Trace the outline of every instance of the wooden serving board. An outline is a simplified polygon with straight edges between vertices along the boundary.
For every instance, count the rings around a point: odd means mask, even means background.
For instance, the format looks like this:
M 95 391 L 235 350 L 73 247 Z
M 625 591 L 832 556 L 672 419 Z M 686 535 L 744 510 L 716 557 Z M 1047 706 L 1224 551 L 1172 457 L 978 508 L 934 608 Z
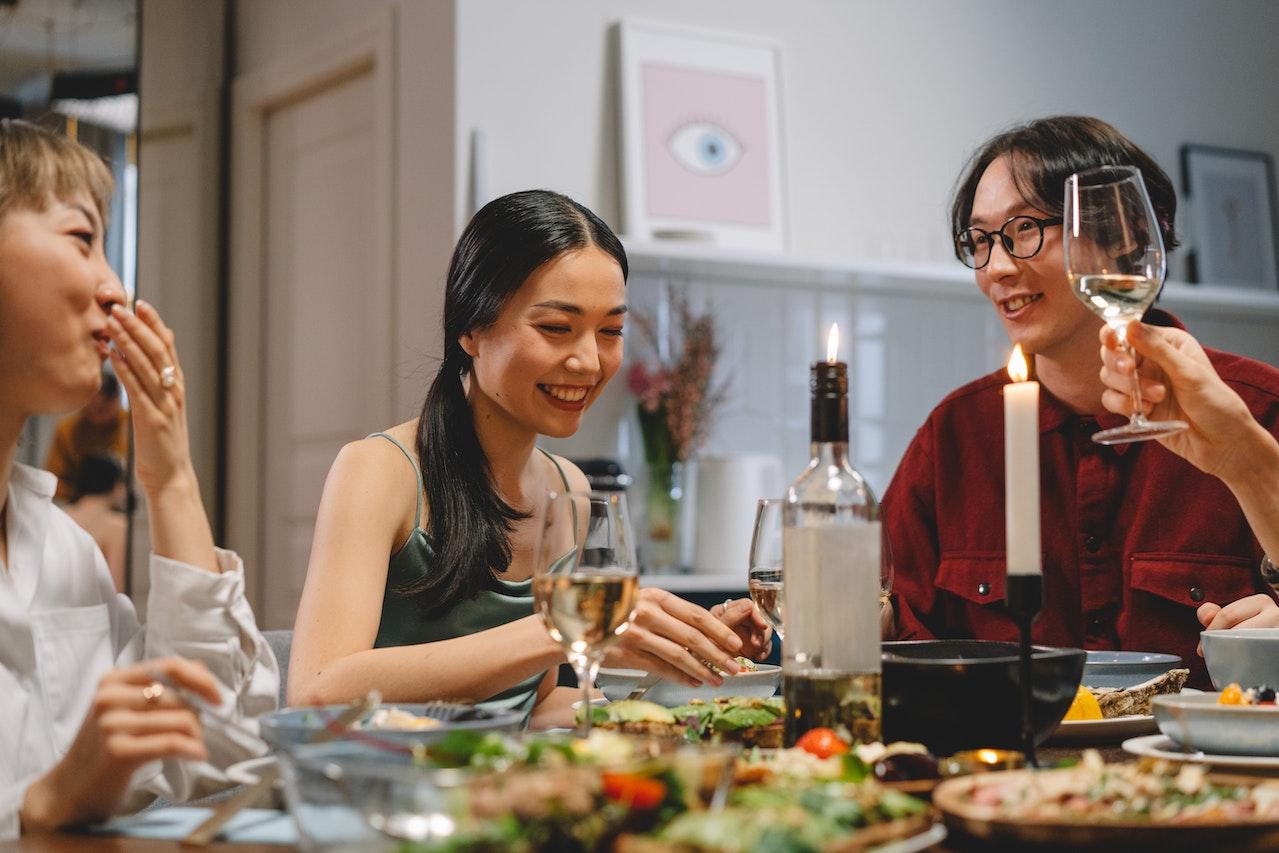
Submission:
M 1182 824 L 1153 824 L 1144 820 L 1100 823 L 1060 820 L 1037 821 L 1000 817 L 993 807 L 971 803 L 969 795 L 975 788 L 996 778 L 1008 782 L 1034 773 L 1070 772 L 1059 770 L 1038 771 L 1019 770 L 968 776 L 946 780 L 933 791 L 933 803 L 952 832 L 1005 848 L 1038 847 L 1063 849 L 1104 848 L 1123 851 L 1146 849 L 1165 851 L 1185 849 L 1247 851 L 1279 851 L 1279 822 L 1206 821 Z M 1215 784 L 1253 786 L 1266 781 L 1255 777 L 1208 773 L 1207 779 Z

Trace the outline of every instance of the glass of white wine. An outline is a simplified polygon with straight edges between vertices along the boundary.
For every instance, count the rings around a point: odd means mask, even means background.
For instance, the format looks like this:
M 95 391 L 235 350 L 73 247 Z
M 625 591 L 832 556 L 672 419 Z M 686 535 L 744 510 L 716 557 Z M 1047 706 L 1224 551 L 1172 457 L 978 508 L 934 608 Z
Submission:
M 1136 359 L 1125 335 L 1129 321 L 1139 320 L 1157 297 L 1165 275 L 1166 263 L 1160 228 L 1139 169 L 1125 166 L 1105 166 L 1072 174 L 1065 185 L 1063 244 L 1066 273 L 1077 297 L 1116 331 L 1126 352 Z M 1095 433 L 1092 440 L 1102 444 L 1119 444 L 1164 437 L 1188 428 L 1183 420 L 1151 421 L 1144 416 L 1138 376 L 1134 369 L 1131 388 L 1133 412 L 1127 425 Z
M 589 733 L 591 726 L 591 689 L 606 650 L 633 623 L 638 597 L 638 576 L 634 537 L 623 493 L 557 492 L 548 492 L 540 525 L 533 579 L 534 604 L 552 638 L 561 644 L 583 690 L 581 734 Z
M 781 499 L 759 499 L 757 505 L 749 557 L 748 591 L 757 610 L 772 626 L 779 639 L 784 639 L 782 610 L 783 596 L 783 530 L 782 517 L 785 501 Z

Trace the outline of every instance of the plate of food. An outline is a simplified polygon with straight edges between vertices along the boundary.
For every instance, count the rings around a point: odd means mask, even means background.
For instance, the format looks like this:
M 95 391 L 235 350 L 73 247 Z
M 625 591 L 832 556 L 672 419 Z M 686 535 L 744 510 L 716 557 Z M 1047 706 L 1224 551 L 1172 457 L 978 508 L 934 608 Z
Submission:
M 1211 774 L 1202 766 L 1150 759 L 1120 764 L 1105 764 L 1096 751 L 1088 750 L 1079 765 L 1065 769 L 992 773 L 947 780 L 935 789 L 932 799 L 951 831 L 1003 847 L 1053 846 L 1059 848 L 1132 848 L 1268 850 L 1279 844 L 1279 781 Z
M 782 745 L 784 706 L 781 697 L 724 696 L 708 701 L 699 699 L 671 708 L 645 700 L 624 700 L 592 704 L 592 724 L 602 729 L 634 735 L 684 738 L 689 740 L 710 739 L 740 743 L 748 747 L 776 748 Z
M 1156 696 L 1172 694 L 1182 691 L 1189 674 L 1189 669 L 1173 669 L 1139 684 L 1126 688 L 1096 687 L 1082 684 L 1064 719 L 1050 737 L 1048 742 L 1053 744 L 1118 742 L 1122 740 L 1155 732 L 1157 727 L 1152 711 L 1152 702 Z
M 710 701 L 724 696 L 738 696 L 764 698 L 775 695 L 781 680 L 781 668 L 775 665 L 761 664 L 740 657 L 736 660 L 743 669 L 736 675 L 725 675 L 722 686 L 706 685 L 694 687 L 659 678 L 650 685 L 640 698 L 668 707 L 676 707 L 694 700 Z M 649 674 L 641 670 L 602 668 L 597 675 L 596 684 L 609 700 L 627 699 Z
M 291 805 L 307 837 L 327 839 L 335 813 L 367 831 L 358 841 L 377 843 L 389 837 L 412 843 L 415 851 L 558 850 L 725 853 L 747 849 L 798 850 L 877 850 L 886 853 L 911 853 L 932 847 L 946 836 L 929 804 L 876 783 L 867 764 L 849 752 L 823 759 L 800 749 L 743 752 L 736 744 L 711 746 L 597 730 L 589 738 L 456 732 L 413 753 L 346 754 L 347 742 L 300 748 L 294 756 L 307 753 Z M 437 775 L 449 772 L 449 797 L 440 800 Z M 429 838 L 415 832 L 426 825 L 433 829 Z M 323 811 L 305 807 L 323 801 Z

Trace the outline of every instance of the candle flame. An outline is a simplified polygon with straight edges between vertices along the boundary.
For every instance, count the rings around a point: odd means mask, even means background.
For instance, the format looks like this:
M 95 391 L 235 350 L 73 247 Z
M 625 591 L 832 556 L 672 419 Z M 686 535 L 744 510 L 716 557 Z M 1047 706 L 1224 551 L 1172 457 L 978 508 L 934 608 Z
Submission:
M 836 363 L 839 343 L 839 331 L 837 323 L 832 323 L 828 336 L 827 349 L 827 361 L 832 364 Z
M 980 761 L 985 764 L 997 764 L 1001 761 L 1001 757 L 998 751 L 990 749 L 981 749 L 977 751 L 977 756 Z
M 1019 343 L 1014 348 L 1007 367 L 1008 373 L 1013 382 L 1024 382 L 1028 380 L 1029 376 L 1029 367 Z

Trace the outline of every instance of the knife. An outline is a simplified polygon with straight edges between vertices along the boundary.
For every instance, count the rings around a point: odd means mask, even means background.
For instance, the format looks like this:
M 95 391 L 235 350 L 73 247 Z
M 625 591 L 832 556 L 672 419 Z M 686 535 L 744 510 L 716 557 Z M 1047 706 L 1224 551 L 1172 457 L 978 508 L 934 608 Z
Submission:
M 627 696 L 625 697 L 626 701 L 637 700 L 641 699 L 657 682 L 661 680 L 661 675 L 654 673 L 646 673 Z

